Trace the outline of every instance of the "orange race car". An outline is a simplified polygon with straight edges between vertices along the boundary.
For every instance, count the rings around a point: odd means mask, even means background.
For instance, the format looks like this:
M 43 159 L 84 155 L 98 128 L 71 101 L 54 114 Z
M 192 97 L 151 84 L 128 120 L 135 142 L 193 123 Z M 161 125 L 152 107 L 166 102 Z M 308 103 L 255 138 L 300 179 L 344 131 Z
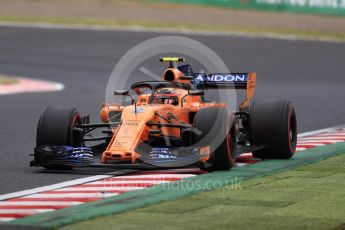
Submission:
M 250 101 L 253 97 L 256 84 L 256 73 L 220 73 L 214 74 L 194 73 L 188 64 L 178 66 L 178 62 L 184 62 L 183 58 L 160 58 L 160 61 L 169 63 L 168 69 L 163 73 L 161 81 L 150 81 L 134 83 L 130 88 L 135 94 L 135 101 L 128 90 L 114 90 L 114 96 L 127 96 L 131 98 L 131 104 L 126 106 L 119 103 L 110 104 L 104 103 L 100 112 L 101 123 L 90 124 L 88 116 L 81 116 L 75 108 L 51 106 L 46 109 L 40 118 L 37 130 L 37 141 L 32 166 L 42 166 L 49 169 L 68 168 L 80 166 L 92 166 L 97 167 L 107 165 L 126 168 L 133 167 L 150 168 L 197 166 L 206 171 L 227 170 L 234 166 L 236 158 L 240 153 L 251 152 L 255 158 L 271 158 L 288 159 L 292 157 L 295 152 L 297 139 L 297 124 L 295 112 L 292 103 L 284 100 L 255 102 L 250 106 Z M 229 104 L 205 101 L 205 90 L 213 88 L 222 90 L 237 89 L 246 89 L 246 96 L 237 111 L 229 112 Z M 98 128 L 102 128 L 103 135 L 95 137 L 89 134 Z M 102 154 L 101 163 L 93 163 L 93 157 L 98 154 Z M 93 142 L 98 144 L 89 145 Z

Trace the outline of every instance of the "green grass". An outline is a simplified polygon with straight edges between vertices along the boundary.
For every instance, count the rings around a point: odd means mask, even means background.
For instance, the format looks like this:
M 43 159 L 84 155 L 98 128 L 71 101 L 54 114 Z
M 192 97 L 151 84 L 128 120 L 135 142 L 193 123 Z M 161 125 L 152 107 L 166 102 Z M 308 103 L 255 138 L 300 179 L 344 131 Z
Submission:
M 140 229 L 144 227 L 148 229 L 268 229 L 345 229 L 345 154 L 323 161 L 270 176 L 240 182 L 235 190 L 234 186 L 202 193 L 138 209 L 120 214 L 107 216 L 67 226 L 60 230 L 97 229 Z
M 0 76 L 0 85 L 4 85 L 15 84 L 17 81 L 15 78 L 6 76 Z
M 59 25 L 75 25 L 98 26 L 105 26 L 111 28 L 131 28 L 140 27 L 150 29 L 186 30 L 196 32 L 210 32 L 233 33 L 239 33 L 251 35 L 260 35 L 287 36 L 317 40 L 324 40 L 345 41 L 345 33 L 334 33 L 330 32 L 326 33 L 318 31 L 308 30 L 310 31 L 293 29 L 282 29 L 276 28 L 276 29 L 261 27 L 240 27 L 221 25 L 212 25 L 192 23 L 182 23 L 167 21 L 133 20 L 120 20 L 92 18 L 83 18 L 61 17 L 50 17 L 26 16 L 0 15 L 0 22 L 44 23 L 51 23 Z

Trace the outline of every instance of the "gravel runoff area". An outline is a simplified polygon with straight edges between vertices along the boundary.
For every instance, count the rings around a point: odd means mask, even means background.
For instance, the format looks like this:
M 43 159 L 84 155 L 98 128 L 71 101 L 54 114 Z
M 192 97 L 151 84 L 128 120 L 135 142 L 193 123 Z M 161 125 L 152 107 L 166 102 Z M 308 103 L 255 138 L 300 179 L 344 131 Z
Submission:
M 215 8 L 204 6 L 166 3 L 142 0 L 61 0 L 57 1 L 49 0 L 2 0 L 0 3 L 0 21 L 8 21 L 33 17 L 43 20 L 48 17 L 63 18 L 72 18 L 79 19 L 91 18 L 100 20 L 105 19 L 109 19 L 117 21 L 132 21 L 144 23 L 175 23 L 183 25 L 193 25 L 198 27 L 203 26 L 211 29 L 213 26 L 235 28 L 242 29 L 271 30 L 312 33 L 322 34 L 345 35 L 345 17 L 338 17 L 311 15 L 304 15 L 270 12 L 237 10 L 225 8 Z

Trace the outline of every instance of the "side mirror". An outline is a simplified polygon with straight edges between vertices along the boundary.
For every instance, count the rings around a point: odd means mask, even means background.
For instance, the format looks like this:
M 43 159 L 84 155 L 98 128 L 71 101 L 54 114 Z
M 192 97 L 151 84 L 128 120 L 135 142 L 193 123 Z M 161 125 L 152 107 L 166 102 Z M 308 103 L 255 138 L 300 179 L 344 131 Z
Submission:
M 129 94 L 129 90 L 115 90 L 114 92 L 114 96 L 127 96 L 131 98 L 131 103 L 134 104 L 135 102 L 134 98 Z
M 190 90 L 188 93 L 188 95 L 193 96 L 204 96 L 204 91 L 202 90 Z
M 114 93 L 115 96 L 122 96 L 120 95 L 125 96 L 129 96 L 129 91 L 127 90 L 115 90 Z

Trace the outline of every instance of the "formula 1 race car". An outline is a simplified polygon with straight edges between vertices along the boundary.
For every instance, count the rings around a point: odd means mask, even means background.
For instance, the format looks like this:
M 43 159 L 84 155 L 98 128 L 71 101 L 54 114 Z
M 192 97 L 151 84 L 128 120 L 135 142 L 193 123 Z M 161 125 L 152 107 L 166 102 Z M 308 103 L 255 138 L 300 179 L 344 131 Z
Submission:
M 104 103 L 100 112 L 102 123 L 89 123 L 89 116 L 81 116 L 77 109 L 57 106 L 49 106 L 41 116 L 38 123 L 36 145 L 34 156 L 31 166 L 40 166 L 50 169 L 68 168 L 101 165 L 121 166 L 127 168 L 138 166 L 151 168 L 197 166 L 206 171 L 227 170 L 234 166 L 236 157 L 242 153 L 251 152 L 255 158 L 270 159 L 289 159 L 295 154 L 297 140 L 297 123 L 296 116 L 292 103 L 284 100 L 255 102 L 250 105 L 256 85 L 256 73 L 218 73 L 214 74 L 200 73 L 194 73 L 188 64 L 178 66 L 178 62 L 185 62 L 183 58 L 160 58 L 160 62 L 168 62 L 169 66 L 162 76 L 162 81 L 150 81 L 134 83 L 130 89 L 137 95 L 135 101 L 128 90 L 115 90 L 113 95 L 131 98 L 131 104 L 126 106 L 119 103 L 110 104 Z M 205 93 L 206 89 L 217 89 L 221 90 L 236 89 L 246 90 L 246 97 L 237 110 L 230 113 L 228 104 L 205 101 Z M 102 128 L 102 135 L 96 137 L 89 134 L 98 128 Z M 98 154 L 102 154 L 100 163 L 93 163 L 92 159 Z M 93 146 L 88 143 L 98 143 Z

